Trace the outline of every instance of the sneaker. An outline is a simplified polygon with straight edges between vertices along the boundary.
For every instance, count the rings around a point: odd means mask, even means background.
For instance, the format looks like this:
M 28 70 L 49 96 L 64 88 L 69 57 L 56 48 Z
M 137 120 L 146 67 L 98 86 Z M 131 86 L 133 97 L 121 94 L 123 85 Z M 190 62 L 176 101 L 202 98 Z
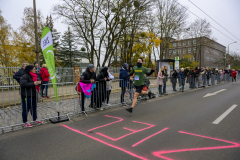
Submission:
M 164 95 L 169 95 L 165 93 Z
M 27 121 L 24 125 L 24 127 L 30 127 L 28 128 L 33 127 L 29 122 L 28 123 Z
M 44 96 L 41 97 L 42 99 L 46 97 Z
M 35 124 L 42 124 L 44 122 L 37 120 L 36 120 L 32 123 Z
M 105 106 L 112 106 L 110 104 L 106 103 Z
M 124 102 L 122 102 L 123 107 L 124 106 L 126 106 L 128 105 Z
M 45 96 L 45 98 L 49 98 L 49 96 Z
M 132 113 L 133 109 L 131 106 L 130 108 L 126 109 L 124 109 L 130 113 Z
M 152 94 L 150 90 L 148 93 L 149 99 L 152 99 L 152 95 L 150 94 Z
M 103 111 L 105 109 L 101 108 L 100 107 L 100 111 Z

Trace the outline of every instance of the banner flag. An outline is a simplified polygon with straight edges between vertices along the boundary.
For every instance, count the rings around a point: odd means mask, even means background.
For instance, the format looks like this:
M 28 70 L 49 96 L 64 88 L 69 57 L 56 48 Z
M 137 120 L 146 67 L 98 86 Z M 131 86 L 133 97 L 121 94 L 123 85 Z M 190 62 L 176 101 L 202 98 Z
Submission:
M 47 27 L 46 26 L 43 30 L 41 37 L 41 46 L 43 53 L 44 58 L 47 66 L 48 71 L 50 75 L 54 90 L 57 104 L 58 104 L 58 100 L 57 85 L 55 66 L 54 53 L 53 46 L 52 35 L 50 29 Z

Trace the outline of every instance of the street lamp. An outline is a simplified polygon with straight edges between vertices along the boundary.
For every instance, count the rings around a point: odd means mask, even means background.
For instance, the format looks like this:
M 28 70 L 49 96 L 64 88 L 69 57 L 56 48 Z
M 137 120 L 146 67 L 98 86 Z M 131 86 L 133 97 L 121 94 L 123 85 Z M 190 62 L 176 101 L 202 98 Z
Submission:
M 234 43 L 238 43 L 237 42 L 236 40 L 235 42 L 233 42 L 229 44 L 228 45 L 228 55 L 229 53 L 229 45 L 230 45 Z M 225 70 L 226 68 L 226 52 L 225 54 Z

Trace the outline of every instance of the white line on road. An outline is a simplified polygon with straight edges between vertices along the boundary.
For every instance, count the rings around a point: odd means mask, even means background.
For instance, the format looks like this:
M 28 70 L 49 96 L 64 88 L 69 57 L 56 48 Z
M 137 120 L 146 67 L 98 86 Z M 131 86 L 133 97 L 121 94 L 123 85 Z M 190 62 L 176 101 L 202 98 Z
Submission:
M 213 124 L 217 124 L 221 122 L 234 108 L 238 106 L 235 104 L 233 105 L 219 117 L 213 122 Z
M 203 98 L 216 95 L 217 94 L 226 90 L 227 89 L 222 89 L 213 93 L 209 93 L 203 97 Z

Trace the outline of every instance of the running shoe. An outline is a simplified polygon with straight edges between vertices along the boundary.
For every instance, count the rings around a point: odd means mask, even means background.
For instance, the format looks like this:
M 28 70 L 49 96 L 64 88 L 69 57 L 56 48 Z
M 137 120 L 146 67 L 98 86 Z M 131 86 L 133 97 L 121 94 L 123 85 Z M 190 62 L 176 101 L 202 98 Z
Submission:
M 24 125 L 24 127 L 28 127 L 29 128 L 34 127 L 28 122 L 27 121 Z
M 132 113 L 133 109 L 131 106 L 130 108 L 126 109 L 124 109 L 130 113 Z

